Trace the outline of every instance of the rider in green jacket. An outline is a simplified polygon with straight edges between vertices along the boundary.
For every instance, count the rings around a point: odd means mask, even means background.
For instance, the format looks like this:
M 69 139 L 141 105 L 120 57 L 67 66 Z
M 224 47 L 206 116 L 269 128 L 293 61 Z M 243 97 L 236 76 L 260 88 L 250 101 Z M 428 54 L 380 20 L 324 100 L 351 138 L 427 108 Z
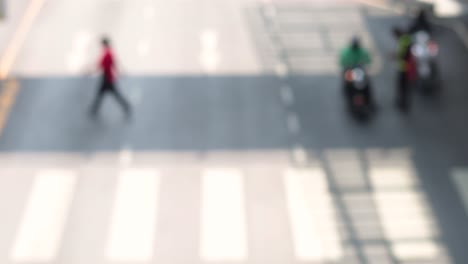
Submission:
M 369 52 L 362 46 L 358 37 L 353 37 L 349 45 L 343 48 L 340 53 L 339 63 L 342 69 L 343 82 L 344 86 L 344 91 L 346 96 L 351 96 L 353 87 L 351 85 L 345 78 L 346 71 L 354 67 L 362 67 L 364 68 L 371 63 L 371 58 Z M 366 100 L 368 105 L 374 108 L 375 106 L 372 95 L 370 84 L 368 84 L 364 91 Z
M 361 46 L 360 41 L 357 37 L 354 37 L 349 45 L 341 50 L 340 55 L 340 64 L 343 69 L 347 69 L 352 67 L 369 65 L 371 63 L 371 59 L 369 54 L 367 50 Z

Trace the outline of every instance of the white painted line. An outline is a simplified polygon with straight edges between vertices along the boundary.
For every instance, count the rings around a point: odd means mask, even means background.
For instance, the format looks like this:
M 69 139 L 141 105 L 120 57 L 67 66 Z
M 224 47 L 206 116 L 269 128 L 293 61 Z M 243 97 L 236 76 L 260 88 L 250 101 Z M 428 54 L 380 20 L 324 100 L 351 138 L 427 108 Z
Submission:
M 293 147 L 292 152 L 292 156 L 294 163 L 300 165 L 304 165 L 307 163 L 308 157 L 306 150 L 301 146 L 297 145 Z
M 419 184 L 412 170 L 409 166 L 376 166 L 371 164 L 371 169 L 370 167 L 369 173 L 373 186 L 374 190 L 379 191 L 385 191 L 398 189 L 399 190 L 407 190 L 415 187 Z
M 333 201 L 328 189 L 328 185 L 325 174 L 321 168 L 311 168 L 313 169 L 302 170 L 290 169 L 285 172 L 284 179 L 287 202 L 293 238 L 295 255 L 299 261 L 335 261 L 341 259 L 343 252 L 337 226 Z
M 468 215 L 468 169 L 454 169 L 452 173 L 452 180 L 464 205 L 466 214 Z
M 290 106 L 294 104 L 295 100 L 294 96 L 290 87 L 288 86 L 284 86 L 282 87 L 281 88 L 281 97 L 282 101 L 285 105 Z
M 296 114 L 292 113 L 289 113 L 287 117 L 287 122 L 288 130 L 291 134 L 296 135 L 297 135 L 300 133 L 301 127 L 299 120 Z
M 288 74 L 288 68 L 285 64 L 281 63 L 278 63 L 275 68 L 275 72 L 277 76 L 281 78 L 285 78 Z
M 73 45 L 69 54 L 68 55 L 66 63 L 68 67 L 69 73 L 78 73 L 84 71 L 85 67 L 88 62 L 90 56 L 89 55 L 90 46 L 92 41 L 92 35 L 90 31 L 83 30 L 75 34 L 74 38 Z
M 241 171 L 234 169 L 209 169 L 204 171 L 202 181 L 202 199 L 201 246 L 200 253 L 203 261 L 245 261 L 247 258 L 247 237 L 244 194 L 244 181 Z
M 19 228 L 11 253 L 11 260 L 17 262 L 50 262 L 54 261 L 60 247 L 63 232 L 67 219 L 75 188 L 77 181 L 77 175 L 74 171 L 68 170 L 41 170 L 35 177 L 35 181 L 22 219 Z
M 160 176 L 158 171 L 150 169 L 126 169 L 120 173 L 117 186 L 115 200 L 110 226 L 109 236 L 107 244 L 106 253 L 108 260 L 122 262 L 137 262 L 150 261 L 153 256 L 153 251 L 157 209 L 159 185 Z
M 401 8 L 397 6 L 390 6 L 387 1 L 381 1 L 363 0 L 356 0 L 360 3 L 364 5 L 370 6 L 375 8 L 380 9 L 384 11 L 391 12 L 399 15 L 403 15 L 404 14 L 404 10 Z
M 119 156 L 119 162 L 122 167 L 126 167 L 130 166 L 133 160 L 133 153 L 130 149 L 126 148 L 124 148 L 120 151 Z
M 392 242 L 396 243 L 401 240 L 409 239 L 429 239 L 437 235 L 437 231 L 434 225 L 426 199 L 423 193 L 415 189 L 418 185 L 413 173 L 408 166 L 397 167 L 394 165 L 390 167 L 371 165 L 370 172 L 371 183 L 375 190 L 373 194 L 377 209 L 381 219 L 381 223 L 387 239 Z
M 201 51 L 200 54 L 200 62 L 202 67 L 205 72 L 210 73 L 215 72 L 218 68 L 220 63 L 221 57 L 219 50 L 219 40 L 218 34 L 215 30 L 207 29 L 201 33 L 200 38 Z
M 384 232 L 385 238 L 389 243 L 393 253 L 398 260 L 403 262 L 410 261 L 428 261 L 440 256 L 443 249 L 434 238 L 440 235 L 436 224 L 433 219 L 430 207 L 424 194 L 418 188 L 420 184 L 416 176 L 413 166 L 406 162 L 393 162 L 389 161 L 371 162 L 369 171 L 372 186 L 374 190 L 373 196 L 382 227 Z
M 401 261 L 405 262 L 416 261 L 421 263 L 421 260 L 426 260 L 430 261 L 435 259 L 441 252 L 441 248 L 436 242 L 428 240 L 424 241 L 403 241 L 405 240 L 394 243 L 391 247 L 393 252 L 396 258 Z
M 461 16 L 465 10 L 464 4 L 460 3 L 460 1 L 452 0 L 433 0 L 429 2 L 432 2 L 434 5 L 434 13 L 435 13 L 437 17 L 441 17 L 448 18 Z

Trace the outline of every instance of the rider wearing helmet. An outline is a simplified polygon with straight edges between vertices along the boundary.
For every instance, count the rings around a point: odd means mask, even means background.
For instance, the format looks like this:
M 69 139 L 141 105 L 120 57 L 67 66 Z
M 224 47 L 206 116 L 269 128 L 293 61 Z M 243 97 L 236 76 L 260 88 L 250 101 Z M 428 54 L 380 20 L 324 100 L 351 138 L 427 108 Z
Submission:
M 352 67 L 361 66 L 365 66 L 371 63 L 370 55 L 365 48 L 363 48 L 358 37 L 353 37 L 350 44 L 346 47 L 341 50 L 340 55 L 340 64 L 343 69 L 348 69 Z
M 343 72 L 342 76 L 345 76 L 344 72 L 354 67 L 365 67 L 371 63 L 371 58 L 368 51 L 361 45 L 360 39 L 356 36 L 354 36 L 349 44 L 341 50 L 340 54 L 339 63 L 342 68 Z M 371 94 L 371 88 L 369 84 L 365 90 L 367 104 L 373 106 L 373 102 Z M 343 80 L 344 86 L 344 91 L 347 96 L 350 96 L 352 87 L 350 87 L 349 83 L 345 80 Z
M 409 33 L 413 34 L 419 31 L 425 31 L 429 33 L 431 33 L 432 29 L 431 25 L 429 21 L 427 13 L 424 9 L 419 9 L 416 15 L 416 16 L 411 23 L 409 27 Z

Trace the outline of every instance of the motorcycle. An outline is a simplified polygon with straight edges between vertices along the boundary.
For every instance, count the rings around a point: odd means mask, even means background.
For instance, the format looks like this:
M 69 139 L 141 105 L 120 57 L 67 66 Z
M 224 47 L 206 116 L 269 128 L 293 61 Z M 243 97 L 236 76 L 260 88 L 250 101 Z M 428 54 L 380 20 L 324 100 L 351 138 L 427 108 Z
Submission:
M 415 80 L 418 87 L 425 92 L 429 92 L 433 90 L 438 87 L 438 80 L 437 57 L 439 52 L 439 48 L 436 42 L 431 39 L 429 32 L 422 30 L 413 33 L 413 44 L 411 48 L 411 53 L 414 60 L 415 74 Z
M 368 74 L 364 68 L 360 66 L 356 66 L 344 71 L 344 77 L 346 88 L 346 99 L 349 107 L 352 113 L 362 115 L 368 114 L 370 110 L 371 106 L 370 97 L 370 83 L 369 79 Z

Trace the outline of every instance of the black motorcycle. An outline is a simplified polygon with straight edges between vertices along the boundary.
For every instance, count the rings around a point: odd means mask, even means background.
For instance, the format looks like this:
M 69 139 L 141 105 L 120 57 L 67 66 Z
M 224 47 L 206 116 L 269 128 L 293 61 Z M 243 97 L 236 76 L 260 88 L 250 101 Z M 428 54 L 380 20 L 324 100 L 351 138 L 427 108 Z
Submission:
M 372 103 L 370 93 L 370 82 L 368 74 L 364 67 L 360 66 L 355 66 L 357 67 L 352 67 L 344 71 L 345 89 L 346 98 L 348 106 L 350 110 L 353 114 L 362 115 L 360 116 L 366 115 L 370 113 L 372 107 Z
M 437 58 L 439 50 L 437 43 L 431 39 L 431 36 L 428 31 L 421 30 L 416 32 L 412 34 L 413 42 L 411 52 L 413 58 L 414 58 L 416 74 L 416 84 L 419 89 L 425 92 L 431 92 L 440 86 L 439 79 L 439 74 L 437 64 Z

